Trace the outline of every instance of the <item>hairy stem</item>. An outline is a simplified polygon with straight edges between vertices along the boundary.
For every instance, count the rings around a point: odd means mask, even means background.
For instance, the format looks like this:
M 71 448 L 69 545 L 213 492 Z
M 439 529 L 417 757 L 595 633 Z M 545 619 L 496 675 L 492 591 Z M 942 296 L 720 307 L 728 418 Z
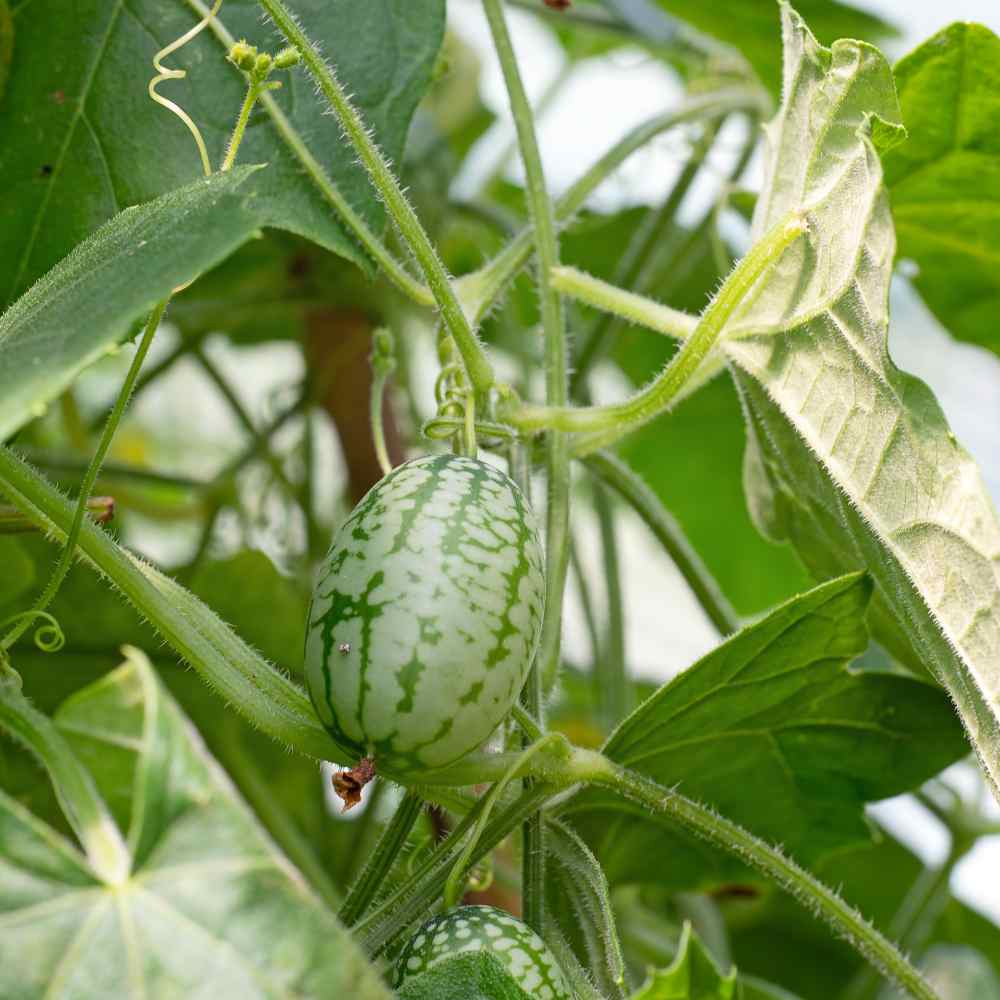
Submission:
M 332 68 L 324 60 L 282 0 L 257 0 L 283 35 L 301 54 L 303 62 L 338 119 L 345 134 L 368 173 L 400 233 L 422 269 L 444 321 L 458 348 L 471 383 L 477 392 L 483 395 L 493 384 L 495 379 L 492 367 L 455 294 L 450 278 L 432 243 L 368 128 L 351 102 Z
M 288 746 L 315 758 L 348 761 L 351 756 L 338 750 L 320 726 L 306 694 L 247 645 L 207 607 L 183 587 L 119 546 L 113 539 L 87 520 L 83 522 L 79 536 L 79 552 L 113 583 L 186 661 L 229 703 L 237 707 L 256 727 Z M 25 513 L 57 539 L 66 539 L 73 521 L 73 507 L 56 489 L 4 447 L 0 447 L 0 489 Z
M 484 0 L 484 8 L 504 77 L 526 177 L 527 199 L 534 231 L 537 266 L 537 286 L 541 304 L 545 367 L 546 401 L 549 406 L 564 406 L 568 399 L 567 354 L 562 296 L 551 284 L 551 269 L 559 264 L 558 239 L 554 212 L 547 188 L 533 117 L 510 37 L 501 0 Z M 559 664 L 563 598 L 568 564 L 569 528 L 570 468 L 568 442 L 558 430 L 547 435 L 546 452 L 548 499 L 546 510 L 546 604 L 540 644 L 528 681 L 529 696 L 525 707 L 544 726 L 542 688 L 552 687 Z M 540 813 L 530 817 L 524 828 L 522 898 L 524 918 L 538 933 L 544 934 L 544 898 L 545 832 Z
M 341 220 L 394 285 L 414 303 L 425 306 L 433 306 L 434 298 L 430 290 L 407 272 L 344 197 L 280 107 L 272 95 L 265 92 L 258 98 L 272 120 L 279 135 L 299 162 L 322 196 L 337 213 Z M 217 14 L 208 25 L 227 53 L 237 39 L 224 27 Z M 189 6 L 203 18 L 210 9 L 202 0 L 186 0 Z
M 676 225 L 676 214 L 692 185 L 705 163 L 709 151 L 722 125 L 722 120 L 710 122 L 689 157 L 668 195 L 658 209 L 650 211 L 635 231 L 615 272 L 613 286 L 634 289 L 650 262 Z M 603 310 L 589 329 L 576 355 L 570 395 L 577 397 L 593 364 L 603 356 L 614 333 L 616 310 Z M 559 286 L 554 275 L 553 281 Z
M 431 852 L 414 874 L 374 911 L 357 926 L 356 933 L 370 955 L 378 954 L 417 920 L 424 916 L 440 897 L 465 837 L 471 833 L 485 805 L 485 797 L 478 802 L 455 828 L 451 835 Z M 493 817 L 484 828 L 466 863 L 466 871 L 475 865 L 552 796 L 553 788 L 542 784 L 535 784 Z
M 553 269 L 552 283 L 564 294 L 613 316 L 622 318 L 633 324 L 640 325 L 674 339 L 684 340 L 692 334 L 698 325 L 698 318 L 602 280 L 570 266 L 560 266 Z
M 819 916 L 889 978 L 918 1000 L 940 1000 L 937 994 L 893 944 L 835 892 L 778 850 L 714 811 L 660 785 L 646 777 L 619 765 L 598 753 L 577 749 L 571 766 L 579 780 L 607 787 L 640 804 L 653 813 L 667 815 L 685 828 L 755 868 Z
M 357 879 L 351 887 L 339 913 L 340 921 L 348 928 L 353 927 L 364 915 L 395 863 L 423 809 L 423 797 L 414 791 L 407 791 Z
M 583 455 L 612 443 L 667 409 L 689 382 L 698 375 L 702 364 L 717 342 L 729 318 L 754 288 L 759 280 L 778 260 L 787 248 L 806 231 L 806 222 L 795 215 L 778 225 L 754 246 L 732 272 L 705 311 L 695 329 L 660 375 L 644 389 L 620 404 L 589 408 L 520 406 L 505 415 L 512 424 L 525 431 L 553 428 L 579 433 L 573 447 L 574 454 Z
M 757 91 L 742 87 L 732 87 L 691 98 L 680 108 L 658 115 L 635 127 L 598 159 L 554 204 L 555 221 L 561 225 L 569 222 L 583 206 L 592 192 L 635 152 L 666 131 L 694 121 L 715 121 L 736 110 L 759 114 L 763 96 Z M 468 311 L 478 322 L 486 315 L 496 302 L 509 282 L 530 258 L 534 245 L 534 231 L 530 226 L 517 236 L 504 249 L 478 271 L 463 277 L 456 283 Z

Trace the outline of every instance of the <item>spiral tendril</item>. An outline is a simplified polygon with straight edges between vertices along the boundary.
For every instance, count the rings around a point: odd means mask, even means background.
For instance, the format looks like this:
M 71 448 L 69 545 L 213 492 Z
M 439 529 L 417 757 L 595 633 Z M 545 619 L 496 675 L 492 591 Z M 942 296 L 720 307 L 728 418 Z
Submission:
M 212 169 L 206 145 L 197 125 L 184 109 L 174 102 L 159 94 L 156 88 L 161 83 L 168 80 L 178 80 L 186 77 L 186 70 L 168 68 L 162 64 L 162 60 L 194 39 L 213 19 L 222 5 L 222 0 L 215 0 L 213 7 L 201 21 L 181 36 L 157 52 L 152 61 L 157 74 L 149 83 L 148 92 L 151 99 L 176 115 L 186 126 L 194 138 L 200 155 L 205 176 L 211 175 Z
M 35 631 L 34 640 L 37 647 L 44 652 L 58 652 L 65 644 L 65 635 L 57 619 L 49 613 L 39 609 L 29 609 L 8 618 L 0 623 L 0 631 L 22 620 L 43 619 L 43 623 Z

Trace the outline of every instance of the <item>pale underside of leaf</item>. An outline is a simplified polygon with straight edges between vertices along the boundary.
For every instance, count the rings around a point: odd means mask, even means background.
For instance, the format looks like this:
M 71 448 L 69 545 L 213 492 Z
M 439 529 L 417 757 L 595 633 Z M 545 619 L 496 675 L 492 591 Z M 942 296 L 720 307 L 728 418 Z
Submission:
M 955 440 L 936 401 L 922 382 L 897 370 L 887 352 L 888 293 L 895 243 L 879 158 L 871 138 L 888 139 L 898 114 L 891 74 L 880 52 L 862 43 L 844 41 L 822 50 L 795 12 L 783 8 L 785 65 L 783 109 L 768 128 L 768 171 L 753 223 L 757 239 L 791 211 L 805 212 L 811 232 L 791 247 L 733 321 L 727 346 L 753 434 L 747 465 L 748 496 L 759 525 L 772 537 L 791 540 L 812 571 L 823 575 L 866 566 L 878 585 L 880 609 L 874 620 L 879 636 L 912 663 L 927 666 L 950 693 L 994 786 L 1000 783 L 1000 525 L 975 465 Z
M 310 893 L 301 878 L 267 838 L 218 765 L 208 756 L 199 736 L 162 688 L 144 656 L 131 650 L 127 664 L 64 702 L 55 719 L 83 756 L 99 754 L 105 765 L 96 776 L 107 796 L 123 783 L 131 789 L 127 836 L 134 858 L 132 875 L 123 886 L 106 887 L 92 877 L 75 848 L 0 791 L 0 996 L 61 998 L 183 996 L 273 998 L 349 995 L 367 1000 L 388 1000 L 388 993 L 347 934 Z

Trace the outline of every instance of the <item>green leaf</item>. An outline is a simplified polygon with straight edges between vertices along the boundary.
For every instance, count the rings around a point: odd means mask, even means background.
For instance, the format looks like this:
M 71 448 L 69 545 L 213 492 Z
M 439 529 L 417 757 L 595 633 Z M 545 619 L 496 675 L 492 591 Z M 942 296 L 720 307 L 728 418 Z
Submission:
M 282 668 L 298 674 L 301 667 L 310 594 L 289 578 L 281 575 L 267 556 L 260 551 L 243 551 L 227 559 L 205 562 L 190 582 L 191 590 L 269 659 L 281 664 Z
M 554 920 L 566 941 L 572 946 L 578 960 L 589 971 L 606 996 L 620 996 L 625 982 L 624 962 L 607 880 L 599 863 L 587 846 L 574 831 L 564 824 L 550 820 L 546 825 L 545 845 L 548 856 L 546 867 L 546 893 L 550 920 Z
M 826 854 L 869 839 L 870 833 L 863 815 L 864 804 L 919 785 L 966 752 L 961 732 L 945 697 L 933 686 L 911 677 L 849 668 L 850 662 L 866 648 L 864 617 L 872 588 L 867 578 L 853 575 L 824 584 L 778 608 L 764 620 L 741 631 L 648 698 L 610 737 L 604 750 L 613 760 L 706 803 L 771 842 L 781 842 L 792 856 L 809 866 Z M 741 869 L 673 827 L 593 790 L 579 794 L 566 808 L 600 860 L 611 882 L 656 882 L 674 888 L 702 888 L 745 876 Z
M 1000 303 L 1000 91 L 1000 39 L 989 29 L 973 23 L 956 23 L 930 38 L 898 63 L 894 73 L 909 140 L 884 155 L 885 182 L 890 191 L 900 257 L 912 259 L 919 267 L 914 283 L 937 318 L 959 338 L 1000 351 L 1000 337 L 995 320 Z
M 223 259 L 250 236 L 260 224 L 258 191 L 250 178 L 258 168 L 244 167 L 188 185 L 143 205 L 123 211 L 76 248 L 0 317 L 0 440 L 9 437 L 62 392 L 78 372 L 109 351 L 129 332 L 134 322 L 177 287 Z
M 7 96 L 0 110 L 0 133 L 19 137 L 0 146 L 0 216 L 5 220 L 0 235 L 0 309 L 106 220 L 125 207 L 147 201 L 197 178 L 203 172 L 194 142 L 181 120 L 150 100 L 146 92 L 155 52 L 194 26 L 204 10 L 201 0 L 71 3 L 66 0 L 37 0 L 14 13 L 18 36 Z M 443 31 L 445 0 L 296 0 L 295 11 L 336 68 L 389 158 L 398 162 L 412 113 L 429 80 Z M 358 262 L 364 259 L 264 108 L 255 113 L 240 153 L 242 163 L 265 162 L 272 164 L 261 189 L 269 224 L 280 224 Z M 218 165 L 244 95 L 244 78 L 225 58 L 227 46 L 208 29 L 193 42 L 166 59 L 166 65 L 186 70 L 188 79 L 160 84 L 162 94 L 181 105 L 201 128 L 213 164 Z M 280 76 L 284 87 L 272 95 L 291 127 L 354 208 L 374 228 L 381 227 L 383 212 L 354 154 L 320 104 L 305 72 L 294 70 Z M 259 9 L 253 0 L 228 0 L 218 19 L 230 35 L 269 48 L 275 36 L 261 25 Z
M 649 0 L 671 15 L 739 50 L 749 61 L 764 83 L 775 93 L 779 93 L 781 86 L 781 53 L 776 30 L 775 4 L 758 0 L 729 0 L 725 4 L 701 2 L 697 0 Z M 897 30 L 874 15 L 838 0 L 799 0 L 796 6 L 821 37 L 832 39 L 846 37 L 875 40 L 893 37 Z M 631 6 L 645 6 L 632 0 L 604 0 L 605 5 L 621 14 Z
M 484 951 L 477 951 L 470 954 L 460 955 L 417 976 L 407 980 L 398 991 L 399 1000 L 532 1000 L 511 978 L 506 969 L 496 956 Z
M 1000 777 L 1000 525 L 975 464 L 957 443 L 936 401 L 924 383 L 897 370 L 887 353 L 887 297 L 894 247 L 893 229 L 870 124 L 879 117 L 883 142 L 890 137 L 898 112 L 890 70 L 880 52 L 862 43 L 841 40 L 830 50 L 821 48 L 799 17 L 784 7 L 787 92 L 784 107 L 770 126 L 765 185 L 757 204 L 752 235 L 759 238 L 791 213 L 804 213 L 810 229 L 806 237 L 793 244 L 728 327 L 727 353 L 734 362 L 753 440 L 746 467 L 748 496 L 758 524 L 772 538 L 790 540 L 812 573 L 820 578 L 858 568 L 869 568 L 878 588 L 873 620 L 877 637 L 916 669 L 929 668 L 947 688 L 994 784 Z
M 133 650 L 124 666 L 63 704 L 55 720 L 82 760 L 95 762 L 94 778 L 127 826 L 133 869 L 121 885 L 102 884 L 89 870 L 75 846 L 0 792 L 0 908 L 4 915 L 4 932 L 0 939 L 0 992 L 3 996 L 72 998 L 208 993 L 256 998 L 336 994 L 373 1000 L 390 996 L 351 938 L 303 884 L 299 875 L 275 849 L 205 750 L 141 654 Z
M 185 669 L 169 650 L 161 649 L 154 660 L 158 674 L 202 735 L 211 752 L 224 767 L 275 840 L 326 900 L 336 898 L 331 880 L 350 865 L 348 850 L 358 825 L 341 823 L 326 810 L 320 774 L 313 759 L 291 754 L 229 710 L 195 673 Z M 63 628 L 66 644 L 56 655 L 37 650 L 29 631 L 14 649 L 14 662 L 23 679 L 25 695 L 42 711 L 52 713 L 61 701 L 114 668 L 120 660 L 119 647 L 124 643 L 155 649 L 158 637 L 114 591 L 97 583 L 90 568 L 79 563 L 71 569 L 50 610 Z M 293 581 L 281 575 L 261 552 L 242 552 L 228 559 L 206 562 L 192 580 L 192 590 L 244 636 L 288 670 L 297 669 L 302 653 L 302 638 L 308 598 Z M 0 745 L 0 786 L 33 812 L 63 830 L 64 825 L 49 787 L 34 761 L 10 746 Z M 57 550 L 38 535 L 0 541 L 0 565 L 23 568 L 29 583 L 16 600 L 0 598 L 0 620 L 28 606 L 31 597 L 50 572 Z
M 733 1000 L 738 996 L 736 970 L 732 967 L 728 973 L 722 972 L 692 929 L 690 923 L 685 923 L 676 958 L 668 969 L 653 971 L 642 988 L 632 995 L 631 1000 Z
M 10 11 L 8 0 L 0 0 L 0 101 L 2 101 L 5 91 L 13 55 L 14 29 L 13 18 Z

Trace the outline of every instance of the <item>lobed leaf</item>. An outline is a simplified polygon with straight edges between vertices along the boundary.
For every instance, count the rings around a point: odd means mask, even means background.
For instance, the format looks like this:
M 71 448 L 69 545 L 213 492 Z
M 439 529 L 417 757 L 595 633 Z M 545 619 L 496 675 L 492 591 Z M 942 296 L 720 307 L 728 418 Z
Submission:
M 898 110 L 891 74 L 882 54 L 862 42 L 840 41 L 829 50 L 820 47 L 800 17 L 784 6 L 785 101 L 769 128 L 766 179 L 754 216 L 753 233 L 758 238 L 791 212 L 805 213 L 811 231 L 787 252 L 731 324 L 727 349 L 734 366 L 752 436 L 745 469 L 748 493 L 758 525 L 772 538 L 790 540 L 812 573 L 819 577 L 866 567 L 878 586 L 873 618 L 876 636 L 911 666 L 929 669 L 948 690 L 995 788 L 1000 780 L 1000 525 L 975 464 L 957 443 L 936 401 L 922 382 L 897 370 L 887 353 L 887 294 L 894 253 L 894 234 L 876 145 L 886 148 L 899 139 Z
M 885 183 L 889 189 L 900 257 L 911 259 L 919 267 L 913 282 L 941 323 L 958 337 L 1000 352 L 996 317 L 1000 299 L 1000 39 L 986 27 L 971 23 L 955 23 L 933 36 L 900 61 L 894 69 L 903 119 L 909 131 L 909 141 L 884 154 Z
M 143 655 L 133 650 L 122 667 L 67 701 L 56 714 L 57 724 L 83 761 L 96 761 L 95 779 L 126 827 L 133 868 L 122 884 L 105 884 L 94 877 L 73 845 L 5 794 L 0 798 L 0 995 L 39 998 L 207 994 L 256 998 L 339 994 L 365 1000 L 387 1000 L 390 994 L 358 948 L 265 835 L 160 683 Z

